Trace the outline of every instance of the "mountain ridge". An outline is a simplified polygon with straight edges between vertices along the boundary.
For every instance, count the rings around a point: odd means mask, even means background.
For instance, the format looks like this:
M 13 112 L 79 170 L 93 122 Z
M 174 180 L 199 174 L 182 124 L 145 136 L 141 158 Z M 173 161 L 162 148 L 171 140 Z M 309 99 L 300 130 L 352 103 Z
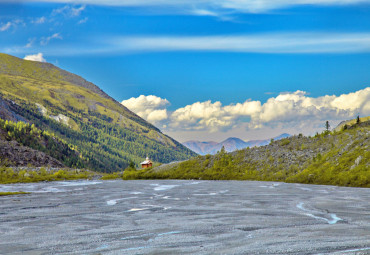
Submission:
M 17 57 L 2 53 L 0 53 L 0 74 L 4 74 L 14 76 L 21 76 L 44 81 L 51 81 L 62 78 L 62 80 L 92 91 L 101 96 L 114 102 L 118 106 L 124 109 L 129 115 L 126 117 L 131 117 L 134 121 L 138 121 L 143 124 L 159 131 L 159 129 L 153 125 L 141 118 L 133 112 L 113 98 L 107 94 L 96 85 L 86 80 L 80 76 L 67 71 L 60 68 L 50 63 L 27 60 L 22 59 Z M 51 73 L 50 70 L 54 70 Z
M 24 60 L 5 54 L 0 54 L 0 106 L 0 117 L 6 120 L 21 121 L 36 125 L 40 130 L 50 132 L 74 148 L 84 160 L 84 166 L 96 171 L 111 172 L 122 170 L 128 166 L 131 161 L 138 165 L 148 155 L 154 162 L 165 163 L 175 160 L 182 160 L 187 159 L 196 154 L 143 119 L 109 96 L 97 86 L 76 75 L 63 70 L 51 64 Z
M 243 149 L 228 153 L 223 149 L 215 155 L 198 156 L 189 160 L 160 166 L 152 169 L 126 173 L 124 177 L 128 179 L 188 179 L 211 180 L 245 180 L 291 182 L 311 184 L 362 187 L 370 187 L 370 120 L 356 123 L 340 130 L 326 130 L 311 137 L 300 134 L 272 142 L 264 146 Z
M 209 154 L 213 155 L 220 151 L 223 145 L 225 148 L 226 152 L 231 152 L 236 150 L 243 149 L 248 147 L 261 146 L 266 145 L 270 143 L 271 139 L 258 140 L 243 141 L 242 139 L 235 137 L 230 137 L 219 143 L 214 141 L 204 142 L 193 140 L 187 141 L 182 144 L 200 155 L 204 155 Z M 275 140 L 279 140 L 291 136 L 290 134 L 284 133 L 273 138 L 271 138 Z

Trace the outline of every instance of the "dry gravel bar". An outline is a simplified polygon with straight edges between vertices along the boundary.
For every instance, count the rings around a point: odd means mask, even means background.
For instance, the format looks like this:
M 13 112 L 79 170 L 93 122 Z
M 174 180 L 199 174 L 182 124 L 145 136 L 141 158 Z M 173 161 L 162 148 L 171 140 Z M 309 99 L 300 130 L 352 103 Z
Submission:
M 234 181 L 191 181 L 169 180 L 117 181 L 79 181 L 0 185 L 0 191 L 5 192 L 21 190 L 32 194 L 0 197 L 0 254 L 337 254 L 370 254 L 370 189 L 266 182 Z

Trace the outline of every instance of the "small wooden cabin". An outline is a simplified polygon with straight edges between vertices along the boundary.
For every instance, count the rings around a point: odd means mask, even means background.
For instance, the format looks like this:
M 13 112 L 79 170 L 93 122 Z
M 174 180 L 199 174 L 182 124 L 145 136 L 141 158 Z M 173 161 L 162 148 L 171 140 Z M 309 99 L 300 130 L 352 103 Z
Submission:
M 146 160 L 142 162 L 141 163 L 142 168 L 147 168 L 152 167 L 152 163 L 148 157 L 146 157 Z

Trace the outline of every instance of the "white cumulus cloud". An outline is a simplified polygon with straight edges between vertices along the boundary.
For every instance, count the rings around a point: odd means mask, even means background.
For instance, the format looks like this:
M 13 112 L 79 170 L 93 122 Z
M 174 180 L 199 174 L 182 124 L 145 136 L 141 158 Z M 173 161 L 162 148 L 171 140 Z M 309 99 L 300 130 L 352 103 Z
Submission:
M 169 104 L 168 100 L 155 96 L 146 96 L 142 95 L 137 98 L 131 98 L 122 102 L 126 106 L 131 110 L 150 122 L 160 122 L 165 125 L 167 130 L 172 132 L 189 131 L 202 131 L 217 132 L 230 130 L 243 126 L 250 130 L 263 128 L 286 127 L 306 130 L 310 128 L 313 133 L 317 127 L 321 127 L 326 120 L 338 121 L 353 118 L 358 115 L 362 116 L 366 116 L 370 115 L 370 87 L 352 93 L 344 94 L 338 96 L 332 95 L 327 95 L 319 97 L 310 97 L 307 92 L 300 91 L 280 93 L 278 96 L 269 98 L 265 103 L 257 100 L 254 101 L 249 99 L 244 102 L 225 105 L 218 101 L 214 102 L 209 101 L 198 102 L 170 111 L 166 110 Z
M 332 119 L 338 119 L 352 117 L 356 114 L 366 115 L 370 115 L 370 87 L 355 92 L 338 96 L 333 95 L 331 96 L 328 95 L 316 98 L 307 96 L 305 92 L 299 91 L 291 93 L 281 94 L 275 98 L 270 98 L 262 107 L 262 109 L 259 115 L 252 119 L 255 122 L 261 123 L 301 121 L 313 119 L 317 120 Z
M 169 101 L 167 99 L 163 99 L 159 97 L 152 95 L 144 96 L 146 95 L 141 95 L 136 98 L 133 97 L 127 100 L 123 100 L 121 103 L 129 109 L 137 114 L 141 117 L 152 123 L 157 123 L 168 118 L 167 109 L 164 109 L 169 105 Z
M 36 53 L 38 54 L 31 55 L 27 55 L 23 58 L 26 60 L 36 61 L 41 62 L 46 62 L 46 60 L 44 58 L 42 53 Z

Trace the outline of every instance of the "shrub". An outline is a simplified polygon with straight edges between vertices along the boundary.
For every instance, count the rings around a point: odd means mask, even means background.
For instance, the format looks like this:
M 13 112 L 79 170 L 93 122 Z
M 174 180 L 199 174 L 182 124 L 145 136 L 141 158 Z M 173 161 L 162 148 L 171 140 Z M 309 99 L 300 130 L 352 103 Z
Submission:
M 280 143 L 281 146 L 284 146 L 290 144 L 290 140 L 288 139 L 283 139 Z

